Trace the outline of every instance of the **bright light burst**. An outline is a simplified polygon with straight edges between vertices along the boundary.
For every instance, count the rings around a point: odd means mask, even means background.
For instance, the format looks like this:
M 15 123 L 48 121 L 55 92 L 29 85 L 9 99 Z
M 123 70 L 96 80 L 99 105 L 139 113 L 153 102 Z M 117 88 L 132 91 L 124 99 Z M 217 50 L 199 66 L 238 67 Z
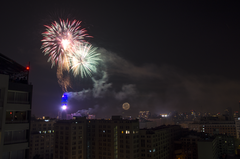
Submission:
M 92 72 L 96 72 L 96 67 L 98 63 L 101 59 L 99 57 L 100 53 L 96 53 L 97 48 L 96 47 L 92 47 L 92 45 L 86 43 L 82 43 L 76 46 L 76 51 L 70 56 L 71 70 L 73 71 L 73 75 L 76 76 L 80 74 L 82 78 L 85 76 L 91 76 L 92 74 Z
M 50 60 L 52 64 L 52 68 L 56 63 L 60 66 L 62 66 L 67 59 L 66 59 L 69 53 L 70 54 L 74 51 L 71 49 L 75 48 L 75 45 L 79 43 L 83 43 L 87 41 L 85 41 L 85 37 L 92 37 L 87 34 L 85 28 L 81 29 L 81 21 L 73 20 L 72 22 L 67 20 L 65 21 L 60 19 L 60 23 L 56 22 L 57 21 L 53 22 L 51 26 L 45 25 L 46 29 L 46 31 L 42 34 L 44 37 L 42 41 L 42 47 L 44 55 L 49 54 L 49 56 L 48 63 Z

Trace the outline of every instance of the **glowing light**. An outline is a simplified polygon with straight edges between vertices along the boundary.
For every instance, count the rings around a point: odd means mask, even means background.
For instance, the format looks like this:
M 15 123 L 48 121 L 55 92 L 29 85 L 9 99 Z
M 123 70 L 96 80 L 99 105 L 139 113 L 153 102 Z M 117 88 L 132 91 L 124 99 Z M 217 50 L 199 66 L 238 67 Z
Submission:
M 65 106 L 64 104 L 62 107 L 63 110 L 66 110 L 67 108 L 66 104 Z
M 128 110 L 130 108 L 130 104 L 126 102 L 126 103 L 123 104 L 122 107 L 124 110 Z
M 60 19 L 60 23 L 55 21 L 50 25 L 52 26 L 45 25 L 46 29 L 46 31 L 42 33 L 43 37 L 41 49 L 43 49 L 43 53 L 46 54 L 44 55 L 49 54 L 49 56 L 48 63 L 50 60 L 52 64 L 52 68 L 55 64 L 58 64 L 58 66 L 62 66 L 65 58 L 67 58 L 66 54 L 67 55 L 72 53 L 75 43 L 81 43 L 86 42 L 84 37 L 92 37 L 87 34 L 85 28 L 81 29 L 81 21 L 74 20 L 72 21 L 68 21 L 68 19 L 65 21 Z
M 67 102 L 68 100 L 68 96 L 64 93 L 62 96 L 62 102 Z
M 68 50 L 66 49 L 68 48 L 70 43 L 68 39 L 63 39 L 62 42 L 61 42 L 64 49 L 64 50 Z
M 101 59 L 99 57 L 100 53 L 96 53 L 97 48 L 96 47 L 92 47 L 92 45 L 88 44 L 84 43 L 86 44 L 81 44 L 77 45 L 74 53 L 70 57 L 71 65 L 71 69 L 73 73 L 74 76 L 76 76 L 80 74 L 82 78 L 84 77 L 91 76 L 92 74 L 92 72 L 96 72 L 96 66 Z
M 25 68 L 28 70 L 31 68 L 28 66 Z

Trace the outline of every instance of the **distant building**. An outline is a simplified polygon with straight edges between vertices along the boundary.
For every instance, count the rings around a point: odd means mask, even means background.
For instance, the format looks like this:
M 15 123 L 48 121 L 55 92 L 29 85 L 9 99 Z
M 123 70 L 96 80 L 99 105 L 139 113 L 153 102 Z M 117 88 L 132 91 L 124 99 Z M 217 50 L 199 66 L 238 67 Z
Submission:
M 28 84 L 28 76 L 29 70 L 28 72 L 29 67 L 25 68 L 12 60 L 1 54 L 0 55 L 0 159 L 5 159 L 14 158 L 23 159 L 28 158 L 29 144 L 29 131 L 31 115 L 32 91 L 32 85 Z
M 40 158 L 48 159 L 52 159 L 53 158 L 53 154 L 54 136 L 54 123 L 57 121 L 48 119 L 46 120 L 32 120 L 31 123 L 30 140 L 29 155 L 29 159 L 32 159 L 37 156 Z
M 233 120 L 233 115 L 232 108 L 229 107 L 224 110 L 224 115 L 226 118 L 226 120 Z
M 218 144 L 218 138 L 209 136 L 206 134 L 202 133 L 198 133 L 194 131 L 188 131 L 186 136 L 183 135 L 180 140 L 175 142 L 176 146 L 175 153 L 175 158 L 184 159 L 218 159 L 220 155 L 219 154 L 219 146 L 222 146 Z
M 205 122 L 200 122 L 190 123 L 189 126 L 189 130 L 193 130 L 199 132 L 203 132 L 212 135 L 212 136 L 215 135 L 221 134 L 230 136 L 237 137 L 236 128 L 235 122 L 233 121 L 207 121 Z
M 236 134 L 238 136 L 236 136 L 239 140 L 240 136 L 240 117 L 239 117 L 235 118 L 235 120 Z
M 217 135 L 216 137 L 218 150 L 218 155 L 219 157 L 229 155 L 234 155 L 235 153 L 235 141 L 234 137 L 225 135 Z
M 77 117 L 86 117 L 88 119 L 95 119 L 95 115 L 91 114 L 90 115 L 90 111 L 85 109 L 81 110 L 79 110 L 75 113 L 67 114 L 67 120 L 79 118 Z
M 54 159 L 58 159 L 63 158 L 63 159 L 67 158 L 71 158 L 86 159 L 86 123 L 87 121 L 83 119 L 84 120 L 61 120 L 56 122 L 55 127 L 54 142 L 55 140 L 54 147 L 54 156 L 53 154 Z
M 76 118 L 76 120 L 62 120 L 58 121 L 55 125 L 55 144 L 54 157 L 55 159 L 62 158 L 71 158 L 86 159 L 90 158 L 99 159 L 107 158 L 128 159 L 135 159 L 139 158 L 139 124 L 138 120 L 125 120 L 118 116 L 113 116 L 111 120 L 103 120 L 80 118 Z
M 218 142 L 216 138 L 214 139 L 207 139 L 201 140 L 197 142 L 198 152 L 198 159 L 216 159 L 220 158 L 218 156 L 218 150 L 217 146 Z
M 151 118 L 145 119 L 140 121 L 139 126 L 140 124 L 140 129 L 144 129 L 145 128 L 149 129 L 161 126 L 162 125 L 174 125 L 174 121 L 170 118 L 164 117 L 160 117 L 156 118 Z
M 87 119 L 95 119 L 96 118 L 95 115 L 88 115 Z
M 147 158 L 148 159 L 154 159 L 159 158 L 164 159 L 173 158 L 174 156 L 174 140 L 175 140 L 180 137 L 181 133 L 180 134 L 181 128 L 181 127 L 176 125 L 168 126 L 163 125 L 163 126 L 158 127 L 150 129 L 140 129 L 140 158 L 143 159 Z
M 139 116 L 138 114 L 139 119 L 143 118 L 144 119 L 148 119 L 151 115 L 152 114 L 148 111 L 139 111 Z

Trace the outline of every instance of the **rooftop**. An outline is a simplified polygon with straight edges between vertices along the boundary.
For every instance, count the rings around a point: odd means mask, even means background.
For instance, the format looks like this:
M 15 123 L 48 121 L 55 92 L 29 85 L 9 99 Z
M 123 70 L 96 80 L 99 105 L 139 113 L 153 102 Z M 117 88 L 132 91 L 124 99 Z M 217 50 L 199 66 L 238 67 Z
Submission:
M 12 82 L 27 83 L 28 79 L 28 74 L 29 72 L 27 68 L 21 65 L 9 58 L 0 53 L 0 74 L 4 74 L 9 75 L 9 80 Z

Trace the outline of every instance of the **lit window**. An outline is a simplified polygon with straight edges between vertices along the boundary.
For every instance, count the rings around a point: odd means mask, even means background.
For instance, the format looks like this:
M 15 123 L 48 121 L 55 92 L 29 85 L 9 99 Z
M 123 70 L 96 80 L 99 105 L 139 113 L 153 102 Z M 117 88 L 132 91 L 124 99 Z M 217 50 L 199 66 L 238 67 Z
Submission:
M 130 134 L 130 131 L 128 130 L 126 130 L 126 134 Z
M 48 133 L 51 133 L 51 130 L 48 130 Z
M 155 152 L 155 149 L 153 149 L 153 152 Z
M 42 132 L 46 134 L 46 131 L 44 131 Z
M 133 134 L 135 134 L 135 131 L 133 131 Z
M 151 150 L 148 151 L 151 152 Z
M 38 132 L 41 134 L 41 131 Z
M 121 131 L 122 135 L 124 132 L 125 131 Z
M 105 130 L 103 130 L 103 133 L 105 133 Z

